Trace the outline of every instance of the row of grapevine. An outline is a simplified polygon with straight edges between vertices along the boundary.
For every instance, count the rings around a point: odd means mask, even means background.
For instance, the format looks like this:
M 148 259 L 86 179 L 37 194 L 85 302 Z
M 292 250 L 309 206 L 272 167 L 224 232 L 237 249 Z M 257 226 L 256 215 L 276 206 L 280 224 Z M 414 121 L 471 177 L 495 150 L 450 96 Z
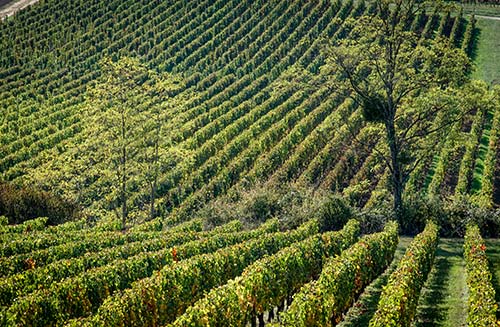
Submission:
M 273 175 L 272 179 L 283 182 L 295 179 L 301 173 L 311 157 L 312 157 L 322 149 L 331 140 L 344 125 L 344 117 L 347 117 L 352 114 L 353 106 L 351 101 L 346 99 L 343 103 L 339 105 L 335 111 L 331 114 L 307 136 L 305 137 L 304 141 L 299 143 L 293 153 L 281 166 Z
M 487 108 L 478 108 L 478 109 L 471 127 L 471 130 L 465 141 L 465 152 L 462 158 L 459 171 L 457 184 L 455 188 L 455 194 L 464 194 L 468 193 L 472 179 L 473 167 L 480 140 L 487 116 Z M 485 97 L 485 94 L 481 95 Z
M 477 225 L 468 225 L 466 232 L 464 246 L 464 254 L 466 266 L 468 293 L 468 307 L 467 322 L 468 326 L 480 327 L 493 326 L 497 325 L 496 316 L 497 306 L 495 298 L 495 290 L 492 284 L 492 275 L 489 269 L 489 263 L 485 251 L 486 249 L 483 238 L 481 237 L 480 230 Z
M 200 240 L 193 241 L 171 248 L 164 248 L 155 252 L 143 252 L 126 259 L 116 260 L 107 265 L 89 270 L 75 276 L 53 284 L 49 288 L 38 290 L 19 298 L 5 312 L 7 323 L 23 326 L 40 326 L 53 325 L 71 318 L 89 315 L 99 307 L 105 299 L 118 290 L 130 287 L 134 281 L 150 276 L 156 271 L 175 262 L 205 253 L 209 253 L 253 238 L 259 239 L 268 234 L 269 228 L 275 229 L 276 221 L 271 222 L 254 231 L 224 234 L 217 235 Z M 233 252 L 239 246 L 233 246 Z M 302 231 L 307 229 L 306 225 Z
M 337 255 L 356 241 L 359 233 L 359 223 L 351 219 L 341 231 L 312 236 L 303 241 L 292 245 L 280 251 L 274 255 L 257 261 L 245 269 L 241 275 L 221 287 L 214 289 L 188 309 L 185 314 L 177 318 L 170 326 L 196 326 L 205 324 L 216 325 L 245 326 L 258 315 L 260 321 L 265 311 L 271 311 L 276 307 L 281 306 L 285 299 L 295 292 L 304 284 L 320 272 L 325 258 Z M 169 319 L 166 323 L 174 321 Z
M 0 284 L 0 306 L 10 305 L 14 298 L 27 294 L 39 288 L 47 288 L 54 283 L 66 278 L 80 274 L 88 270 L 106 265 L 118 260 L 126 259 L 142 253 L 154 253 L 163 249 L 168 248 L 198 239 L 202 239 L 220 234 L 237 232 L 241 230 L 241 222 L 235 221 L 218 227 L 211 231 L 202 233 L 193 233 L 186 229 L 200 226 L 200 221 L 198 221 L 180 224 L 178 228 L 175 227 L 169 230 L 167 234 L 158 234 L 158 237 L 150 240 L 141 241 L 137 241 L 99 250 L 98 252 L 86 252 L 82 254 L 71 258 L 54 261 L 51 258 L 51 263 L 42 262 L 36 263 L 36 261 L 30 258 L 27 262 L 32 262 L 33 266 L 26 270 L 5 277 Z M 277 230 L 277 220 L 271 220 L 261 227 L 270 232 Z M 58 247 L 52 250 L 57 253 Z M 254 231 L 249 234 L 253 235 Z
M 345 136 L 349 131 L 350 128 L 354 133 L 358 133 L 362 126 L 364 125 L 361 111 L 358 107 L 348 119 L 347 123 L 341 127 L 335 137 L 326 144 L 310 162 L 306 169 L 302 173 L 298 180 L 313 184 L 314 184 L 323 178 L 328 172 L 336 161 L 346 141 Z M 350 142 L 348 137 L 347 142 Z
M 318 222 L 313 220 L 292 231 L 262 235 L 256 239 L 245 242 L 207 254 L 193 257 L 188 260 L 181 261 L 173 265 L 167 265 L 154 275 L 136 282 L 130 288 L 107 299 L 101 306 L 96 315 L 83 320 L 72 320 L 71 325 L 105 326 L 116 325 L 159 325 L 181 313 L 204 294 L 204 292 L 224 283 L 228 280 L 237 276 L 250 264 L 266 255 L 270 255 L 293 243 L 304 239 L 318 232 Z
M 18 33 L 10 45 L 1 48 L 7 60 L 18 65 L 4 71 L 8 85 L 1 85 L 1 102 L 7 104 L 11 117 L 1 125 L 10 131 L 4 146 L 0 146 L 0 153 L 5 154 L 0 164 L 4 177 L 19 182 L 34 181 L 73 196 L 75 192 L 74 177 L 67 172 L 58 173 L 52 158 L 78 157 L 77 153 L 69 148 L 85 140 L 86 117 L 80 113 L 87 109 L 79 103 L 85 100 L 81 95 L 100 73 L 96 62 L 105 54 L 118 56 L 135 54 L 159 69 L 184 74 L 187 80 L 186 89 L 180 91 L 179 97 L 189 97 L 187 105 L 164 111 L 162 119 L 168 120 L 165 135 L 189 154 L 186 160 L 175 161 L 171 172 L 161 171 L 158 195 L 161 214 L 173 213 L 172 222 L 187 219 L 181 218 L 210 199 L 225 192 L 246 177 L 253 179 L 262 172 L 267 177 L 277 170 L 285 178 L 294 178 L 310 171 L 304 164 L 312 158 L 329 158 L 324 170 L 339 178 L 340 190 L 348 185 L 355 172 L 341 174 L 346 164 L 335 164 L 340 157 L 325 155 L 325 141 L 315 132 L 330 115 L 317 109 L 319 103 L 311 102 L 311 109 L 297 122 L 278 134 L 272 142 L 253 154 L 245 163 L 237 162 L 245 157 L 244 147 L 227 147 L 228 140 L 233 140 L 250 128 L 266 113 L 272 111 L 283 102 L 268 102 L 275 98 L 284 101 L 294 90 L 277 88 L 280 76 L 292 65 L 298 63 L 314 73 L 325 61 L 320 51 L 320 38 L 344 38 L 350 32 L 342 25 L 346 17 L 374 11 L 375 6 L 359 2 L 302 1 L 269 3 L 206 0 L 187 4 L 144 1 L 140 3 L 111 1 L 105 5 L 95 0 L 87 6 L 72 3 L 56 24 L 46 3 L 30 10 L 36 16 L 49 18 L 38 21 L 24 15 L 2 24 L 0 28 Z M 109 208 L 104 191 L 112 181 L 94 172 L 107 169 L 101 161 L 93 165 L 83 165 L 84 171 L 92 176 L 84 181 L 83 203 L 98 208 Z M 458 18 L 443 16 L 440 34 L 458 37 L 462 29 Z M 296 156 L 299 165 L 282 154 L 287 151 L 302 151 L 305 147 L 296 147 L 290 143 L 306 140 L 312 150 Z M 135 207 L 140 207 L 149 201 L 149 195 L 134 184 L 136 189 L 131 197 Z M 47 86 L 35 99 L 45 99 L 50 115 L 45 115 L 46 107 L 18 99 L 31 97 L 33 90 Z M 360 168 L 370 152 L 357 157 L 352 147 L 343 147 L 338 151 L 346 151 Z M 411 22 L 413 28 L 418 30 L 427 22 L 423 12 Z M 147 99 L 142 107 L 146 110 L 151 106 L 164 107 L 157 99 Z M 24 49 L 36 50 L 40 58 L 30 58 Z M 42 26 L 50 22 L 58 26 L 45 32 Z M 52 60 L 42 47 L 55 48 Z M 26 86 L 20 82 L 27 76 L 35 77 Z M 47 33 L 62 37 L 46 40 Z M 72 70 L 59 64 L 57 60 L 68 63 Z M 53 120 L 65 120 L 54 128 Z M 438 27 L 431 24 L 428 30 L 433 31 Z M 81 49 L 80 53 L 72 53 L 72 49 Z M 33 69 L 41 61 L 48 62 Z M 15 121 L 21 129 L 12 127 Z M 60 180 L 72 180 L 68 185 Z M 337 92 L 333 92 L 331 99 L 335 99 Z M 268 158 L 273 158 L 273 162 L 264 162 Z
M 12 225 L 0 226 L 0 242 L 5 242 L 7 238 L 10 242 L 12 234 L 24 234 L 36 231 L 43 231 L 47 226 L 48 217 L 40 217 L 35 219 L 23 222 L 22 224 Z M 2 216 L 6 218 L 8 217 Z
M 281 326 L 335 326 L 342 318 L 343 313 L 348 309 L 366 286 L 385 269 L 392 260 L 398 243 L 398 225 L 394 222 L 388 222 L 382 232 L 365 236 L 357 243 L 337 257 L 329 259 L 325 264 L 318 280 L 305 285 L 299 292 L 294 295 L 290 308 L 282 316 Z
M 82 233 L 74 232 L 66 232 L 62 234 L 44 233 L 36 234 L 8 242 L 2 243 L 1 272 L 10 271 L 7 268 L 7 262 L 22 262 L 30 256 L 41 262 L 46 262 L 49 258 L 56 259 L 51 252 L 55 246 L 61 247 L 61 251 L 54 251 L 62 257 L 67 256 L 72 256 L 77 253 L 93 248 L 97 250 L 119 244 L 122 244 L 134 241 L 140 241 L 154 238 L 159 234 L 150 232 L 132 233 L 120 235 L 113 232 L 105 232 L 97 233 L 89 230 Z M 70 248 L 64 248 L 67 241 L 72 241 L 73 246 Z
M 399 263 L 397 268 L 390 276 L 388 282 L 383 291 L 378 304 L 378 308 L 374 316 L 370 321 L 370 327 L 388 327 L 392 326 L 397 327 L 401 327 L 410 326 L 415 314 L 420 292 L 432 267 L 438 241 L 438 232 L 439 228 L 434 222 L 430 221 L 426 225 L 424 231 L 415 237 L 407 249 L 405 254 Z
M 499 142 L 500 116 L 500 110 L 495 110 L 493 115 L 490 132 L 487 153 L 484 158 L 484 169 L 482 175 L 480 192 L 476 196 L 476 201 L 487 207 L 493 207 L 493 202 L 494 186 L 495 170 L 498 165 L 498 155 L 497 151 Z M 496 93 L 498 97 L 500 94 L 497 89 Z

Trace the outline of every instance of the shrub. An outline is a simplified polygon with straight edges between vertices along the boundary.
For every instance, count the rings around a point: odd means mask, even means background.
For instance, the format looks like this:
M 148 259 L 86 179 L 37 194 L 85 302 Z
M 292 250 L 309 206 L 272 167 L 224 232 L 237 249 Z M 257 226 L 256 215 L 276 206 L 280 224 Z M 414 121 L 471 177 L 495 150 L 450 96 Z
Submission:
M 320 205 L 318 210 L 317 217 L 320 223 L 320 230 L 324 232 L 327 231 L 337 230 L 341 228 L 345 225 L 350 218 L 352 218 L 353 213 L 346 201 L 339 197 L 335 196 L 330 196 Z
M 469 196 L 465 195 L 454 196 L 444 199 L 440 199 L 436 197 L 427 198 L 420 195 L 412 195 L 405 199 L 403 219 L 401 223 L 402 233 L 408 235 L 414 235 L 424 228 L 426 219 L 434 219 L 440 227 L 440 235 L 443 237 L 462 237 L 465 235 L 466 227 L 469 223 L 474 223 L 487 233 L 486 236 L 493 237 L 498 237 L 500 234 L 500 212 L 482 207 L 475 204 Z
M 48 225 L 56 225 L 67 221 L 77 219 L 79 212 L 79 208 L 77 204 L 71 201 L 62 198 L 46 191 L 36 189 L 30 186 L 19 187 L 5 182 L 0 182 L 0 215 L 8 216 L 9 224 L 19 224 L 25 221 L 40 217 L 48 217 Z

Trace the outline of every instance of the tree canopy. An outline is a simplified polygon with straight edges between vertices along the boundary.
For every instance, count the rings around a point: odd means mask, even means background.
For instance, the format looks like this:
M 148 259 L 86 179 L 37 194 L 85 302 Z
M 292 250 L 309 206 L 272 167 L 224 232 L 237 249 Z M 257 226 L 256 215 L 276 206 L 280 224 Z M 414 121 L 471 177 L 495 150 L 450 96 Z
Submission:
M 434 145 L 441 140 L 440 136 L 448 132 L 452 125 L 460 120 L 472 108 L 466 100 L 472 89 L 468 87 L 471 62 L 462 50 L 454 47 L 449 41 L 441 38 L 424 38 L 411 28 L 411 23 L 419 10 L 426 10 L 428 5 L 437 6 L 440 2 L 431 3 L 412 0 L 376 0 L 376 14 L 361 17 L 348 23 L 351 30 L 348 38 L 334 42 L 326 47 L 327 63 L 322 72 L 330 78 L 330 82 L 348 89 L 352 98 L 361 106 L 365 121 L 383 125 L 388 152 L 379 152 L 390 171 L 395 213 L 400 219 L 403 202 L 403 191 L 410 174 Z

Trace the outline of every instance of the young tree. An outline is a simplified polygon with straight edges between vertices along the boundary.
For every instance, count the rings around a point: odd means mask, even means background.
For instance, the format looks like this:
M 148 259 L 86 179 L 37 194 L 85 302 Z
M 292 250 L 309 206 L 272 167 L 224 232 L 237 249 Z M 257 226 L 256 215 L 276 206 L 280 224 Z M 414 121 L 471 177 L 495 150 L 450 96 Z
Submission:
M 323 71 L 326 75 L 334 77 L 334 83 L 347 88 L 354 100 L 361 105 L 366 122 L 383 124 L 389 156 L 381 154 L 390 171 L 394 201 L 394 211 L 397 219 L 401 218 L 403 203 L 403 191 L 410 174 L 421 161 L 426 149 L 434 144 L 447 129 L 462 116 L 466 108 L 460 105 L 457 88 L 466 82 L 470 66 L 469 60 L 463 51 L 453 48 L 446 39 L 423 40 L 413 31 L 409 30 L 413 19 L 420 10 L 438 3 L 413 0 L 376 0 L 377 14 L 346 22 L 351 29 L 349 38 L 335 42 L 327 48 L 327 65 Z
M 131 58 L 125 58 L 115 62 L 108 57 L 101 61 L 102 76 L 88 93 L 88 102 L 92 108 L 91 116 L 93 120 L 91 125 L 93 137 L 100 140 L 105 151 L 103 159 L 109 164 L 110 168 L 116 179 L 112 186 L 114 190 L 113 208 L 122 221 L 122 228 L 125 229 L 128 215 L 127 199 L 128 195 L 127 187 L 133 168 L 131 161 L 138 151 L 134 142 L 137 137 L 137 126 L 142 125 L 143 118 L 140 114 L 139 107 L 142 95 L 146 93 L 144 89 L 144 83 L 147 79 L 147 69 Z M 121 207 L 121 213 L 116 212 L 118 203 Z
M 160 84 L 158 91 L 164 105 L 165 106 L 152 108 L 148 115 L 147 123 L 142 127 L 144 128 L 141 146 L 141 150 L 138 160 L 145 181 L 149 190 L 149 196 L 147 200 L 149 207 L 149 219 L 155 218 L 156 214 L 156 209 L 155 205 L 158 182 L 160 174 L 169 169 L 184 155 L 183 151 L 174 146 L 168 138 L 164 137 L 163 129 L 165 121 L 162 115 L 163 110 L 168 110 L 174 106 L 182 106 L 184 101 L 173 101 L 170 95 L 178 89 L 183 86 L 182 81 L 171 76 L 171 78 L 164 80 Z
M 123 228 L 126 226 L 128 214 L 129 187 L 140 188 L 142 183 L 146 182 L 150 189 L 150 217 L 154 216 L 155 197 L 158 178 L 162 163 L 162 135 L 161 130 L 164 123 L 164 110 L 168 110 L 169 106 L 161 105 L 169 101 L 172 96 L 182 88 L 182 82 L 178 77 L 166 76 L 161 76 L 150 70 L 135 59 L 125 57 L 117 61 L 107 58 L 102 61 L 102 76 L 88 93 L 88 102 L 91 108 L 90 117 L 92 121 L 89 127 L 89 137 L 95 137 L 99 142 L 96 149 L 103 157 L 108 166 L 101 170 L 101 174 L 109 173 L 111 178 L 116 181 L 109 186 L 114 190 L 109 195 L 112 208 L 121 219 Z M 117 207 L 121 207 L 121 213 L 117 212 Z

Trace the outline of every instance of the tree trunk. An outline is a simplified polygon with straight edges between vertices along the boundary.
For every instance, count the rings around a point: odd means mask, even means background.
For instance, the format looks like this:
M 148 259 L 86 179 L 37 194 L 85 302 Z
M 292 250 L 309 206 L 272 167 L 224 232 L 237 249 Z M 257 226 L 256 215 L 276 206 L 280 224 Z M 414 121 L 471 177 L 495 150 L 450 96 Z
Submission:
M 155 216 L 156 215 L 155 208 L 155 189 L 156 189 L 155 185 L 156 183 L 152 182 L 154 183 L 151 183 L 151 192 L 150 199 L 151 197 L 150 206 L 150 219 L 152 220 Z
M 400 150 L 398 144 L 395 129 L 394 123 L 394 119 L 388 119 L 386 122 L 386 128 L 390 152 L 391 158 L 391 164 L 392 168 L 391 173 L 391 178 L 393 189 L 393 196 L 394 200 L 393 207 L 395 217 L 400 223 L 402 216 L 403 203 L 402 197 L 403 189 L 404 185 L 402 177 L 402 169 L 401 164 L 398 159 Z
M 121 193 L 122 209 L 122 230 L 126 230 L 127 212 L 127 208 L 126 201 L 127 203 L 126 188 L 126 157 L 125 133 L 126 129 L 125 120 L 125 112 L 122 112 L 122 155 L 121 159 L 122 169 Z
M 154 219 L 154 218 L 156 214 L 155 209 L 155 200 L 157 183 L 159 172 L 159 147 L 160 129 L 161 125 L 157 125 L 155 144 L 153 163 L 153 167 L 154 173 L 153 180 L 151 184 L 151 188 L 150 209 L 150 219 Z M 159 122 L 159 115 L 157 118 L 157 122 Z

